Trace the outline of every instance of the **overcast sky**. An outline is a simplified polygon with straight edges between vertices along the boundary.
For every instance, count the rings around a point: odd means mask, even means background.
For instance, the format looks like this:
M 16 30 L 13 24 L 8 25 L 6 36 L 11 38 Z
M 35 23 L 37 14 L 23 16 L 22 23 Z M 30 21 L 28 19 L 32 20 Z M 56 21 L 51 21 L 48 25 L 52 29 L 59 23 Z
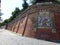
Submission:
M 2 11 L 1 12 L 3 13 L 2 18 L 3 20 L 7 19 L 11 16 L 12 10 L 13 12 L 16 7 L 19 7 L 19 9 L 22 9 L 22 6 L 23 0 L 1 0 L 1 9 Z M 29 3 L 31 1 L 28 0 L 27 2 Z

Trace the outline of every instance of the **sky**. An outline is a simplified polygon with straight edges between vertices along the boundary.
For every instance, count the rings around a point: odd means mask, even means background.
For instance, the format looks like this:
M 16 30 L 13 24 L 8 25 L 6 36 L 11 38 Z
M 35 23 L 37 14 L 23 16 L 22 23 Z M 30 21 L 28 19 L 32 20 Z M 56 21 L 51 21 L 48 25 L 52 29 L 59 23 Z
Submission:
M 16 7 L 19 7 L 19 9 L 22 9 L 23 0 L 1 0 L 1 12 L 4 14 L 1 16 L 3 20 L 7 19 L 11 16 L 13 15 L 11 15 L 12 11 L 14 11 Z M 28 4 L 30 1 L 31 0 L 27 0 Z

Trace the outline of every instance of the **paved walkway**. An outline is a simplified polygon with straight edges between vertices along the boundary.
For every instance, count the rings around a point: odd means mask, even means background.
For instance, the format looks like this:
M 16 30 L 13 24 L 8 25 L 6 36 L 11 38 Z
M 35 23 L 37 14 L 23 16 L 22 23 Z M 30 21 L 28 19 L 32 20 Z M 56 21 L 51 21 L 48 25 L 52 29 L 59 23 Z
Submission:
M 23 37 L 9 31 L 2 29 L 0 29 L 0 45 L 60 45 L 59 43 L 48 42 L 48 41 L 39 40 L 31 38 Z

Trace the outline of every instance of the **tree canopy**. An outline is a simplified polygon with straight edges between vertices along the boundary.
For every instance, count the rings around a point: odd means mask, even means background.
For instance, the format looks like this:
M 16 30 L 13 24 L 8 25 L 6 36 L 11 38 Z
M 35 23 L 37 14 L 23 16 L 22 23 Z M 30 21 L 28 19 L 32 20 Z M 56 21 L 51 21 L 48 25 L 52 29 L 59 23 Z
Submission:
M 28 0 L 23 0 L 24 3 L 22 5 L 24 10 L 25 9 L 28 7 L 28 3 L 26 1 Z
M 4 22 L 0 23 L 0 27 L 1 26 L 5 25 L 10 22 L 15 18 L 17 17 L 15 16 L 17 16 L 22 12 L 29 6 L 27 2 L 26 1 L 28 0 L 23 0 L 23 4 L 22 5 L 23 9 L 20 10 L 17 6 L 15 9 L 12 13 L 12 16 L 8 19 L 4 20 Z
M 34 4 L 42 2 L 49 2 L 58 3 L 60 1 L 58 0 L 32 0 L 32 2 L 31 0 L 32 4 Z
M 14 11 L 12 13 L 12 17 L 14 18 L 18 15 L 19 15 L 20 10 L 17 6 Z

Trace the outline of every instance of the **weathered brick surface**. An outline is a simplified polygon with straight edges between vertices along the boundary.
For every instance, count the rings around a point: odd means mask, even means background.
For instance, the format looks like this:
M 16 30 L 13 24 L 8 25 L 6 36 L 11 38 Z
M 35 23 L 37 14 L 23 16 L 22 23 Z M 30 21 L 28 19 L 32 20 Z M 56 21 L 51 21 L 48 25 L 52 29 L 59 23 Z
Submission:
M 55 22 L 56 28 L 58 35 L 57 33 L 57 37 L 60 41 L 60 14 L 59 13 L 55 13 Z
M 49 40 L 51 36 L 51 32 L 52 34 L 51 29 L 38 29 L 36 32 L 36 38 L 40 39 L 44 39 Z
M 18 32 L 18 33 L 23 34 L 25 24 L 26 20 L 26 17 L 24 18 L 20 21 Z

